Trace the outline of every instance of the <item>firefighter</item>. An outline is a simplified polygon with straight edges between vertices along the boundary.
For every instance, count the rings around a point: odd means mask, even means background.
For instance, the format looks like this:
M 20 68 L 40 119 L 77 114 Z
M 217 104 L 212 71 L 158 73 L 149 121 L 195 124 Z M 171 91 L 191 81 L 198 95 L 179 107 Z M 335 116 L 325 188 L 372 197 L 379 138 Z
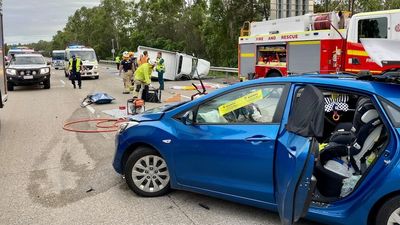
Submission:
M 133 98 L 137 98 L 141 95 L 138 94 L 146 88 L 145 86 L 149 86 L 151 83 L 151 75 L 155 64 L 151 62 L 148 61 L 148 62 L 141 64 L 137 69 L 135 73 L 135 83 L 136 87 Z
M 133 66 L 134 70 L 133 68 L 134 72 L 136 70 L 138 66 L 137 59 L 134 54 L 134 52 L 129 52 L 129 57 L 131 62 L 132 62 Z
M 73 54 L 69 61 L 69 78 L 71 81 L 74 89 L 76 89 L 75 79 L 76 81 L 77 79 L 78 83 L 79 89 L 81 89 L 81 77 L 82 63 L 80 58 L 75 56 Z
M 117 66 L 117 70 L 119 70 L 120 66 L 120 62 L 121 62 L 120 56 L 118 56 L 115 58 L 115 62 Z
M 339 19 L 339 24 L 338 22 L 339 29 L 344 29 L 345 27 L 345 19 L 344 15 L 342 11 L 339 11 L 338 15 Z
M 149 59 L 148 54 L 147 50 L 146 52 L 145 50 L 142 55 L 141 54 L 138 64 L 139 62 L 139 66 L 142 64 L 147 63 Z
M 165 71 L 164 59 L 162 57 L 162 53 L 160 52 L 158 52 L 156 60 L 156 70 L 158 74 L 158 81 L 160 85 L 159 88 L 159 90 L 164 90 L 164 80 L 163 75 Z
M 133 75 L 133 66 L 131 61 L 129 57 L 129 53 L 128 52 L 124 52 L 123 55 L 123 60 L 121 61 L 119 70 L 120 70 L 119 74 L 120 76 L 122 71 L 124 72 L 123 75 L 124 89 L 123 94 L 129 94 L 131 90 L 132 80 L 131 82 Z

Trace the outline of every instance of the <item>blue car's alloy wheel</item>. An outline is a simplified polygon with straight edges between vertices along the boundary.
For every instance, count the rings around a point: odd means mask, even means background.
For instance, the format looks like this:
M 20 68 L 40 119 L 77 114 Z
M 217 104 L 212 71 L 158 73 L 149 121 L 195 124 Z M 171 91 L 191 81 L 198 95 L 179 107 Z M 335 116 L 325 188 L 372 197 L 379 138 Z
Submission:
M 375 225 L 400 225 L 400 196 L 396 196 L 386 201 L 385 202 L 380 208 L 377 215 Z
M 393 225 L 400 224 L 400 208 L 399 208 L 395 210 L 390 216 L 387 224 L 389 225 Z
M 164 159 L 153 149 L 146 147 L 140 147 L 132 153 L 127 162 L 125 168 L 125 173 L 126 181 L 128 185 L 133 191 L 139 195 L 149 197 L 153 197 L 162 195 L 168 192 L 170 188 L 170 177 L 167 165 Z

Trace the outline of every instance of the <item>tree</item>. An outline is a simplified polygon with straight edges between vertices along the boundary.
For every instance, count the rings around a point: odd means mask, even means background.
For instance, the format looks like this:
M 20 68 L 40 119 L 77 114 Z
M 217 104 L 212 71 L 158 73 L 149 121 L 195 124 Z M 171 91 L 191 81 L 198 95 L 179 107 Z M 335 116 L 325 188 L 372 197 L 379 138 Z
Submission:
M 68 21 L 63 30 L 57 31 L 53 38 L 51 43 L 37 43 L 36 48 L 42 48 L 49 52 L 49 46 L 53 49 L 64 49 L 68 45 L 73 43 L 86 45 L 94 48 L 101 59 L 111 57 L 111 39 L 115 40 L 116 53 L 135 50 L 139 45 L 192 54 L 210 61 L 212 65 L 221 66 L 237 66 L 237 58 L 238 38 L 240 34 L 240 29 L 245 21 L 258 21 L 269 18 L 269 10 L 270 0 L 151 0 L 130 1 L 118 0 L 102 0 L 99 6 L 91 8 L 82 7 L 69 17 Z M 400 8 L 400 0 L 354 0 L 354 7 L 356 12 Z M 348 10 L 352 0 L 327 0 L 315 4 L 315 12 Z

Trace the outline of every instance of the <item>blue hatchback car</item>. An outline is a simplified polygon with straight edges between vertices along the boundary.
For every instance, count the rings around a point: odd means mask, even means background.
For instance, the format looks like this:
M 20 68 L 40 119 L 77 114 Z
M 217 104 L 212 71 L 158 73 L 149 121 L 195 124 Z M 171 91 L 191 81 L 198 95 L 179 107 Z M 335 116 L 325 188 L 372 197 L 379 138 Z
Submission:
M 139 196 L 153 197 L 165 194 L 171 189 L 186 190 L 279 212 L 282 224 L 293 224 L 302 217 L 326 224 L 400 224 L 400 84 L 358 80 L 348 76 L 315 75 L 253 80 L 233 85 L 216 91 L 192 101 L 158 108 L 131 117 L 129 122 L 123 124 L 116 136 L 116 149 L 113 165 L 117 173 L 124 175 L 128 186 Z

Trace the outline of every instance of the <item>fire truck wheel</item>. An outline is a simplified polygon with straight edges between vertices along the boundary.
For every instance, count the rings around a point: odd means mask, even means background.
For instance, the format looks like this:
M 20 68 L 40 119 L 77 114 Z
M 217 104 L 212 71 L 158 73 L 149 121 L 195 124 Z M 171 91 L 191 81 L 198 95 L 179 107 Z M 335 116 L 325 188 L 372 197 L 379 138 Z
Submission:
M 266 78 L 271 77 L 282 77 L 282 75 L 277 71 L 273 71 L 269 73 L 266 75 Z

